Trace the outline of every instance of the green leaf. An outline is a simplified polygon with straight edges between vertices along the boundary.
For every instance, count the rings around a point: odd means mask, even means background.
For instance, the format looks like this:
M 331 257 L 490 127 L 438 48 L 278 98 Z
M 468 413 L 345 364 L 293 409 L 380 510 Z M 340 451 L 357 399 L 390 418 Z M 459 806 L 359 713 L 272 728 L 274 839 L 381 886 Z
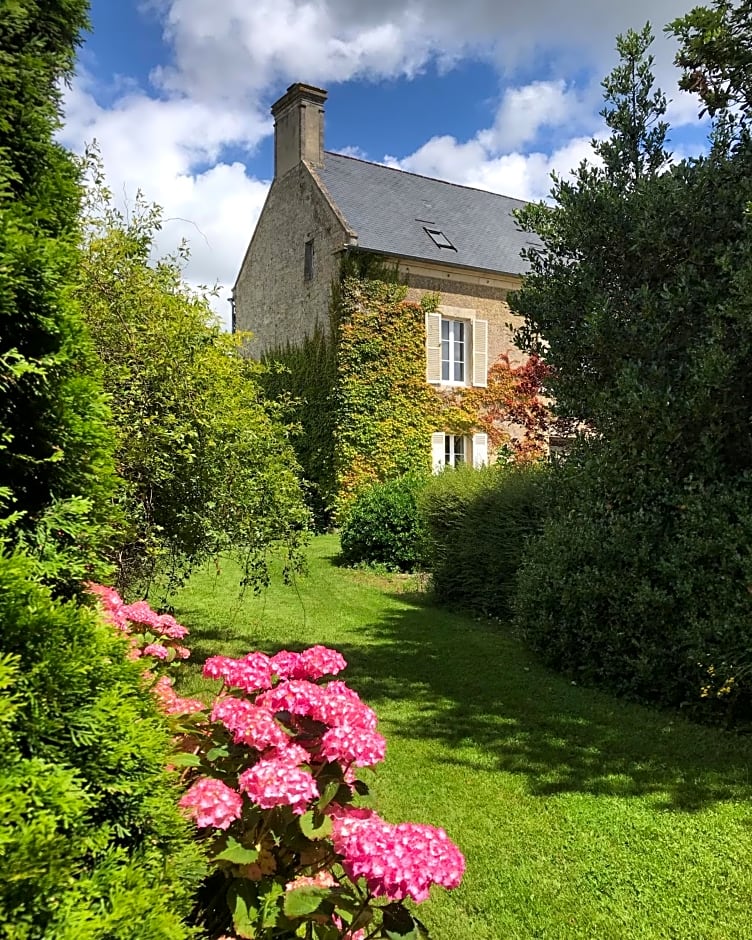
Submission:
M 357 793 L 362 796 L 366 796 L 370 792 L 369 788 L 365 782 L 359 779 L 354 782 L 354 788 Z
M 335 797 L 339 789 L 340 785 L 338 781 L 334 780 L 329 782 L 325 788 L 323 793 L 318 802 L 317 807 L 318 812 L 322 813 Z
M 385 935 L 391 940 L 424 940 L 425 935 L 421 931 L 419 926 L 408 911 L 400 903 L 394 903 L 383 908 L 383 919 L 382 923 Z
M 195 754 L 186 752 L 182 752 L 170 757 L 170 763 L 175 766 L 180 767 L 200 767 L 202 764 L 201 759 Z
M 285 915 L 291 918 L 303 917 L 316 911 L 329 893 L 328 889 L 313 887 L 301 887 L 286 893 L 283 906 Z
M 246 848 L 230 835 L 227 841 L 227 847 L 221 852 L 214 856 L 214 860 L 225 861 L 236 864 L 250 864 L 258 860 L 259 852 L 256 848 Z
M 300 817 L 300 829 L 306 837 L 312 840 L 325 839 L 331 834 L 333 826 L 331 817 L 309 811 Z
M 265 894 L 261 899 L 261 913 L 262 927 L 266 928 L 276 925 L 280 916 L 280 909 L 278 903 L 280 896 L 284 894 L 284 887 L 280 884 L 273 882 Z
M 225 746 L 218 746 L 209 750 L 206 755 L 206 760 L 209 762 L 213 762 L 220 758 L 229 757 L 229 749 Z
M 259 912 L 256 906 L 256 899 L 254 895 L 254 890 L 249 882 L 241 879 L 234 879 L 231 883 L 227 893 L 227 901 L 229 909 L 232 913 L 234 929 L 238 936 L 247 940 L 253 940 L 257 936 L 255 926 Z

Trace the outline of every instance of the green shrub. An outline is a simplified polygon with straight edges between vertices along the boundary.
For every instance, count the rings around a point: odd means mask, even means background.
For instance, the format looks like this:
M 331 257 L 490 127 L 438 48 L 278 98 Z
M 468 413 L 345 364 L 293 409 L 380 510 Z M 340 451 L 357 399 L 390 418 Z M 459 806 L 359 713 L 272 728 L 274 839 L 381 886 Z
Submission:
M 680 490 L 653 476 L 649 490 L 637 471 L 631 500 L 622 492 L 618 501 L 603 495 L 591 478 L 603 472 L 584 464 L 567 468 L 567 477 L 557 481 L 557 504 L 539 539 L 532 543 L 518 579 L 515 619 L 527 641 L 552 665 L 586 682 L 601 685 L 632 698 L 688 707 L 693 713 L 729 718 L 747 716 L 752 698 L 752 594 L 752 480 L 706 484 L 690 482 Z
M 401 571 L 410 571 L 421 565 L 423 554 L 423 530 L 418 513 L 417 500 L 428 478 L 424 474 L 406 474 L 395 479 L 361 488 L 347 512 L 341 528 L 341 540 L 343 559 L 349 564 L 362 562 L 382 564 Z
M 309 517 L 297 479 L 297 466 L 278 407 L 264 400 L 259 381 L 260 366 L 238 354 L 239 338 L 222 331 L 205 296 L 192 292 L 183 280 L 179 258 L 165 257 L 155 264 L 150 260 L 156 234 L 161 226 L 161 210 L 138 199 L 126 217 L 114 207 L 93 157 L 94 177 L 85 218 L 79 296 L 86 309 L 91 335 L 101 361 L 104 386 L 110 397 L 118 468 L 124 482 L 117 499 L 128 529 L 115 549 L 119 589 L 143 597 L 153 585 L 162 600 L 200 563 L 227 553 L 240 560 L 243 583 L 258 590 L 268 582 L 270 552 L 280 548 L 291 567 L 299 567 Z
M 181 924 L 191 905 L 191 895 L 204 866 L 177 808 L 175 786 L 163 770 L 171 748 L 166 728 L 142 682 L 140 666 L 125 659 L 125 642 L 87 608 L 52 600 L 48 591 L 30 582 L 31 563 L 20 556 L 0 557 L 0 620 L 4 644 L 0 662 L 0 891 L 0 935 L 13 940 L 178 940 L 192 934 Z
M 477 470 L 467 466 L 445 471 L 433 478 L 421 496 L 420 509 L 426 532 L 425 549 L 427 567 L 431 572 L 434 590 L 439 600 L 498 617 L 508 616 L 517 574 L 526 542 L 539 528 L 544 508 L 546 469 L 544 464 L 498 465 Z

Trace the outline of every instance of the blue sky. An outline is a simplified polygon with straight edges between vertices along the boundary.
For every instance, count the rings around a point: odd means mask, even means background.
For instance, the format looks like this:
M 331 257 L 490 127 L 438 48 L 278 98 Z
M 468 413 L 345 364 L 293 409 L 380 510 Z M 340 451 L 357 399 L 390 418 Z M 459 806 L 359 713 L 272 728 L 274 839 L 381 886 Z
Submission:
M 79 152 L 93 138 L 99 143 L 111 188 L 122 202 L 132 201 L 138 188 L 164 208 L 166 220 L 158 248 L 167 252 L 186 236 L 193 254 L 185 275 L 193 283 L 232 285 L 274 172 L 270 106 L 294 80 L 317 84 L 329 91 L 326 115 L 326 148 L 530 200 L 547 195 L 551 170 L 566 173 L 589 153 L 591 136 L 600 132 L 600 80 L 614 64 L 614 36 L 649 19 L 659 35 L 654 49 L 658 79 L 671 98 L 672 143 L 680 155 L 702 149 L 706 130 L 696 120 L 696 102 L 677 91 L 671 42 L 662 35 L 662 26 L 688 8 L 681 0 L 635 0 L 628 5 L 612 0 L 571 0 L 565 7 L 552 0 L 528 0 L 527 4 L 481 0 L 295 0 L 92 0 L 92 30 L 81 49 L 76 80 L 67 95 L 63 142 Z M 224 316 L 227 304 L 223 299 L 216 306 Z

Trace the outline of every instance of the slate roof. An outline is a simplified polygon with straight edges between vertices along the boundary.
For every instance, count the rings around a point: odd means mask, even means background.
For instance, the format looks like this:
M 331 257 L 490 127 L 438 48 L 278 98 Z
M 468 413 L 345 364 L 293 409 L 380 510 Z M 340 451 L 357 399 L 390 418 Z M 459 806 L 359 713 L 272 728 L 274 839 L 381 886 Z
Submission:
M 358 247 L 391 255 L 511 274 L 524 274 L 530 267 L 520 256 L 520 249 L 536 241 L 533 236 L 518 230 L 511 211 L 525 205 L 523 201 L 485 191 L 438 180 L 325 151 L 323 166 L 315 170 L 350 229 L 356 233 Z M 446 242 L 453 247 L 439 247 Z M 425 229 L 435 232 L 432 237 Z

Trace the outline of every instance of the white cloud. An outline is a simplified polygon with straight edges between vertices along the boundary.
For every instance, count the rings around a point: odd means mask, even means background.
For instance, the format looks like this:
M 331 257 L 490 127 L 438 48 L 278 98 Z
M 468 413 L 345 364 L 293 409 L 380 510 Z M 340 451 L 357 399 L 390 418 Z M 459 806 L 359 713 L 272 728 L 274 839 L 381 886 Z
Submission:
M 592 159 L 591 134 L 584 136 L 571 133 L 594 123 L 592 96 L 567 87 L 564 82 L 538 82 L 507 89 L 499 105 L 493 126 L 479 131 L 472 139 L 462 142 L 449 135 L 433 137 L 413 153 L 400 159 L 390 156 L 385 157 L 386 164 L 406 170 L 500 193 L 522 199 L 544 199 L 551 187 L 551 172 L 565 175 L 585 158 Z M 535 143 L 543 130 L 564 127 L 568 133 L 565 143 L 549 148 L 549 152 L 523 147 Z
M 226 322 L 229 318 L 226 288 L 233 283 L 242 260 L 242 256 L 268 190 L 269 182 L 250 177 L 241 162 L 225 163 L 220 159 L 223 148 L 229 143 L 250 144 L 266 133 L 266 124 L 234 111 L 215 112 L 206 105 L 183 98 L 156 100 L 141 94 L 130 94 L 108 110 L 99 106 L 90 92 L 86 76 L 80 76 L 66 96 L 67 121 L 60 139 L 72 149 L 80 153 L 86 143 L 96 140 L 102 154 L 108 185 L 124 208 L 133 203 L 138 190 L 164 208 L 165 224 L 157 239 L 157 252 L 170 253 L 184 237 L 191 245 L 191 259 L 185 274 L 192 285 L 221 283 L 225 289 L 214 307 Z
M 630 4 L 573 0 L 565 7 L 554 0 L 529 0 L 524 4 L 500 3 L 496 0 L 411 0 L 382 0 L 377 4 L 354 0 L 216 0 L 156 0 L 165 18 L 166 34 L 175 49 L 175 64 L 155 75 L 166 89 L 211 98 L 243 98 L 297 80 L 326 83 L 358 78 L 390 78 L 413 75 L 433 59 L 445 69 L 464 55 L 484 56 L 493 60 L 506 75 L 538 59 L 557 72 L 594 68 L 600 74 L 614 61 L 614 37 L 651 19 L 658 34 L 655 49 L 661 76 L 667 74 L 674 48 L 662 32 L 664 23 L 686 11 L 686 0 L 635 0 Z
M 593 160 L 591 137 L 576 137 L 549 153 L 541 152 L 524 153 L 519 151 L 495 155 L 486 150 L 476 141 L 461 143 L 450 137 L 438 137 L 431 140 L 416 152 L 400 160 L 386 158 L 387 164 L 406 170 L 526 200 L 545 199 L 551 188 L 551 172 L 564 176 L 577 167 L 583 159 Z

